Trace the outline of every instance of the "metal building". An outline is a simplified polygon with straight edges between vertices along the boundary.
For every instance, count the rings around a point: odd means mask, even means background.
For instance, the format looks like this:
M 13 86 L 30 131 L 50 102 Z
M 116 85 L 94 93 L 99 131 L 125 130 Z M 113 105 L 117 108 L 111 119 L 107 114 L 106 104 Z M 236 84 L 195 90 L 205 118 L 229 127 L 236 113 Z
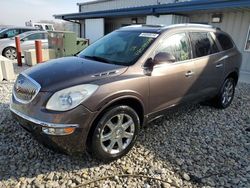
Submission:
M 108 33 L 120 27 L 133 24 L 161 24 L 168 25 L 176 23 L 202 23 L 214 25 L 229 33 L 233 38 L 243 56 L 243 62 L 241 72 L 241 81 L 250 82 L 250 4 L 250 0 L 142 0 L 97 0 L 89 2 L 83 3 L 78 3 L 79 11 L 78 13 L 55 15 L 55 18 L 73 22 L 80 24 L 80 32 L 82 37 L 89 38 L 91 43 Z

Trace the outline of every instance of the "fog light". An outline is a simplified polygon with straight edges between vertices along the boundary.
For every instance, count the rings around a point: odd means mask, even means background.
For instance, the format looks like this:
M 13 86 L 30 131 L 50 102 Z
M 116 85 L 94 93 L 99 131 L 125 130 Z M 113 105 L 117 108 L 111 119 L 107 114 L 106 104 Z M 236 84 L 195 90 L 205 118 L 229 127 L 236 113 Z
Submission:
M 72 134 L 75 130 L 76 129 L 71 127 L 65 128 L 47 128 L 43 127 L 42 130 L 45 134 L 52 135 L 67 135 Z

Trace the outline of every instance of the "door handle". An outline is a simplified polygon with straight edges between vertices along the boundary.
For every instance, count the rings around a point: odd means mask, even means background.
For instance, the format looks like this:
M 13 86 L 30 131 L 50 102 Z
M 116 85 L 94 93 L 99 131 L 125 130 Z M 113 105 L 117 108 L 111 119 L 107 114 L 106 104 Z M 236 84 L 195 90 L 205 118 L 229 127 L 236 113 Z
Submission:
M 190 77 L 195 73 L 193 71 L 189 71 L 188 72 L 187 71 L 185 75 L 186 77 Z
M 223 65 L 224 64 L 220 63 L 216 65 L 216 69 L 217 68 L 223 67 Z

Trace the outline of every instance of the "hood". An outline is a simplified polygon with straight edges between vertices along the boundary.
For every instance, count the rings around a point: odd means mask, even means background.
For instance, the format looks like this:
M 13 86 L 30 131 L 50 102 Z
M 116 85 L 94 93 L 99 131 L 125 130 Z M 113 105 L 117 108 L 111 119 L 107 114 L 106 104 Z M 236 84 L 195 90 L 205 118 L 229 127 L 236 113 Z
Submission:
M 119 75 L 123 73 L 127 70 L 127 67 L 112 64 L 108 64 L 77 57 L 68 57 L 64 58 L 61 58 L 49 61 L 45 63 L 40 64 L 23 72 L 32 78 L 36 81 L 41 85 L 41 91 L 55 91 L 76 85 L 90 83 L 102 79 L 113 77 Z

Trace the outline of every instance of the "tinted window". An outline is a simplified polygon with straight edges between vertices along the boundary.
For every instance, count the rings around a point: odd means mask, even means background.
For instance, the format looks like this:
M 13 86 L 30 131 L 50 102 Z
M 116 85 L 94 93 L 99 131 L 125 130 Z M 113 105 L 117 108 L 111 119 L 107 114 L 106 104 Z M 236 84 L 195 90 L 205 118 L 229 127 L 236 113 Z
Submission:
M 195 57 L 200 57 L 209 55 L 215 53 L 219 52 L 219 50 L 215 42 L 211 36 L 210 33 L 206 32 L 191 32 L 190 35 L 192 43 L 194 54 Z
M 156 50 L 155 55 L 161 52 L 169 53 L 175 57 L 176 61 L 182 61 L 187 60 L 191 58 L 190 47 L 188 38 L 185 33 L 179 33 L 165 39 L 158 49 Z
M 216 32 L 216 36 L 219 42 L 220 43 L 223 50 L 227 50 L 233 48 L 234 45 L 230 38 L 226 35 L 225 34 L 217 33 Z

